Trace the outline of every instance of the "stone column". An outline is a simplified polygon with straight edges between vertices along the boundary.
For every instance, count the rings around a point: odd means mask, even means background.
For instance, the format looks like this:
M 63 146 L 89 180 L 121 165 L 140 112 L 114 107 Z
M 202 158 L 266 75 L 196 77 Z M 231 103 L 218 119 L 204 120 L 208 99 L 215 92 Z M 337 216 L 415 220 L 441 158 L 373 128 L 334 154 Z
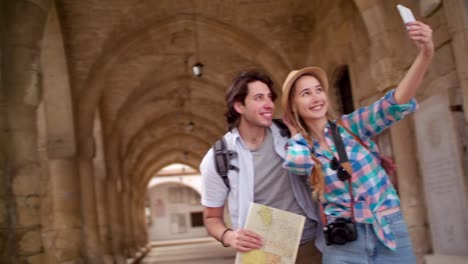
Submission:
M 83 221 L 83 229 L 85 245 L 84 251 L 88 263 L 102 263 L 102 250 L 100 246 L 100 242 L 98 232 L 98 227 L 96 207 L 95 188 L 94 183 L 95 181 L 92 160 L 91 158 L 83 157 L 79 157 L 79 168 L 81 191 L 82 217 Z
M 109 229 L 111 233 L 111 245 L 114 262 L 118 264 L 126 263 L 124 251 L 123 239 L 124 235 L 122 221 L 122 204 L 120 199 L 121 195 L 117 190 L 115 181 L 110 180 L 107 184 L 108 206 L 109 217 L 108 220 Z
M 9 223 L 9 216 L 7 211 L 8 203 L 7 195 L 10 193 L 7 183 L 6 185 L 7 176 L 6 172 L 7 156 L 5 145 L 7 140 L 7 135 L 6 110 L 6 97 L 4 89 L 4 83 L 3 79 L 4 67 L 3 63 L 0 63 L 0 213 L 0 238 L 3 242 L 7 239 Z M 0 1 L 0 38 L 1 40 L 5 39 L 6 34 L 5 33 L 5 1 Z M 0 48 L 0 62 L 3 62 L 3 48 Z M 5 256 L 6 252 L 2 249 L 0 252 L 0 256 Z M 0 257 L 0 261 L 6 262 L 8 258 Z
M 413 121 L 412 117 L 408 117 L 403 120 L 396 123 L 391 127 L 391 134 L 397 167 L 399 194 L 401 201 L 401 205 L 403 214 L 408 226 L 415 253 L 420 261 L 424 259 L 424 255 L 431 249 L 429 230 L 426 221 L 427 216 L 422 179 L 419 174 L 418 167 L 417 151 L 415 143 L 413 128 Z
M 126 257 L 129 258 L 133 257 L 135 252 L 133 248 L 133 235 L 131 225 L 131 212 L 130 207 L 131 209 L 130 202 L 130 193 L 128 189 L 128 185 L 125 185 L 125 188 L 121 195 L 123 206 L 123 210 L 124 228 L 125 240 L 124 238 L 125 251 Z
M 148 244 L 147 237 L 147 227 L 145 211 L 144 195 L 143 197 L 139 197 L 137 201 L 137 207 L 136 215 L 137 217 L 138 243 L 140 247 L 144 247 Z
M 139 242 L 140 234 L 140 225 L 141 223 L 139 221 L 138 214 L 140 210 L 139 209 L 136 197 L 134 196 L 132 201 L 133 205 L 132 216 L 133 220 L 133 224 L 134 242 L 134 247 L 139 251 L 141 250 L 142 246 Z
M 148 226 L 147 224 L 146 213 L 144 212 L 143 211 L 141 217 L 140 215 L 141 229 L 142 238 L 141 236 L 141 242 L 143 245 L 147 245 L 149 243 L 148 236 Z M 141 207 L 144 211 L 145 205 L 145 197 L 143 196 L 140 201 Z
M 81 251 L 83 247 L 82 233 L 80 184 L 78 170 L 76 162 L 76 144 L 73 107 L 67 63 L 60 24 L 54 3 L 50 8 L 42 42 L 41 59 L 42 108 L 40 109 L 38 127 L 41 145 L 39 149 L 44 165 L 44 179 L 41 185 L 48 189 L 43 190 L 42 234 L 47 258 L 47 263 L 70 263 L 82 261 Z
M 77 170 L 76 162 L 74 158 L 68 159 L 60 159 L 48 160 L 49 170 L 49 180 L 51 187 L 52 212 L 50 211 L 52 223 L 49 223 L 50 227 L 47 232 L 43 232 L 43 237 L 44 241 L 48 247 L 47 250 L 48 256 L 54 260 L 54 263 L 78 263 L 82 261 L 81 250 L 83 245 L 81 223 L 80 190 L 79 180 Z
M 135 197 L 136 201 L 135 202 L 135 214 L 136 228 L 137 238 L 136 238 L 139 248 L 144 247 L 146 247 L 148 243 L 147 238 L 148 232 L 148 228 L 146 220 L 145 209 L 145 203 L 146 189 L 145 187 L 141 187 L 139 184 L 136 188 L 136 192 L 139 195 Z
M 103 260 L 105 264 L 112 263 L 112 247 L 111 243 L 112 239 L 110 231 L 109 211 L 109 207 L 107 189 L 107 184 L 104 180 L 99 177 L 95 177 L 96 203 L 98 223 L 99 239 L 101 243 L 101 247 L 103 256 Z
M 138 242 L 138 237 L 139 233 L 138 232 L 138 228 L 137 213 L 139 211 L 137 206 L 136 199 L 136 193 L 134 188 L 133 190 L 132 188 L 130 204 L 131 202 L 131 213 L 130 218 L 131 216 L 131 221 L 132 227 L 131 225 L 132 231 L 132 246 L 135 251 L 140 251 L 140 246 Z
M 141 231 L 143 226 L 144 228 L 144 224 L 140 221 L 141 219 L 142 208 L 139 202 L 139 201 L 138 197 L 134 196 L 133 201 L 133 225 L 134 241 L 135 247 L 139 250 L 141 250 L 144 245 L 144 244 L 141 243 L 141 238 L 142 234 Z
M 50 1 L 2 1 L 1 17 L 3 44 L 2 86 L 5 98 L 5 132 L 4 137 L 5 155 L 3 167 L 2 188 L 0 195 L 2 210 L 0 222 L 0 229 L 3 243 L 0 261 L 6 263 L 43 263 L 43 250 L 44 246 L 41 238 L 40 197 L 41 192 L 40 179 L 40 169 L 37 145 L 36 112 L 39 102 L 38 71 L 38 63 L 41 41 Z
M 142 239 L 142 243 L 146 245 L 149 243 L 148 228 L 146 216 L 146 214 L 144 214 L 140 217 L 142 217 L 141 222 L 143 223 L 142 226 L 142 235 L 143 233 Z M 145 208 L 145 197 L 142 197 L 141 200 L 142 208 Z
M 129 226 L 128 226 L 130 234 L 129 246 L 131 255 L 133 258 L 138 251 L 139 250 L 136 243 L 136 239 L 135 226 L 136 224 L 134 220 L 135 205 L 134 204 L 134 194 L 133 190 L 129 190 L 128 195 L 128 210 L 127 215 L 129 223 Z
M 105 264 L 109 263 L 113 263 L 112 250 L 112 239 L 110 231 L 110 226 L 108 194 L 108 189 L 107 185 L 112 183 L 105 181 L 109 179 L 106 172 L 106 163 L 104 155 L 104 150 L 102 134 L 102 126 L 99 111 L 96 115 L 93 130 L 93 135 L 96 149 L 93 161 L 94 172 L 96 201 L 98 225 L 99 237 L 103 255 L 103 260 Z
M 444 1 L 443 6 L 446 16 L 451 37 L 451 43 L 456 64 L 456 69 L 460 84 L 463 96 L 463 100 L 465 119 L 465 123 L 468 122 L 468 50 L 468 2 L 463 0 L 453 0 L 451 1 Z

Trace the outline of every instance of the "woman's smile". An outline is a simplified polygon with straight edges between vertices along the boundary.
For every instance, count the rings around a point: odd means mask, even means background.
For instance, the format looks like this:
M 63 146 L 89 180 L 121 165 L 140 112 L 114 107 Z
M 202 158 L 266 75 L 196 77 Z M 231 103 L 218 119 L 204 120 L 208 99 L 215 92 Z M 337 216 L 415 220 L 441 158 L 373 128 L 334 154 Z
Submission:
M 321 83 L 314 77 L 309 75 L 305 75 L 298 78 L 295 84 L 294 101 L 297 107 L 297 111 L 300 116 L 305 120 L 314 120 L 319 119 L 326 118 L 327 111 L 328 105 L 328 98 L 326 93 L 323 89 Z

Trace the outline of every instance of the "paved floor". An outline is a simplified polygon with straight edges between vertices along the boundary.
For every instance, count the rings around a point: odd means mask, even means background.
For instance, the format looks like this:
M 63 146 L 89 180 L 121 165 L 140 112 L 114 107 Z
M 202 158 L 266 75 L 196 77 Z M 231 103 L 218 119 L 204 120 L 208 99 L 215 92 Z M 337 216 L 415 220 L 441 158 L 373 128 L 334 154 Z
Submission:
M 212 239 L 192 239 L 194 240 L 175 241 L 160 243 L 153 243 L 150 251 L 140 263 L 143 264 L 220 264 L 230 264 L 234 263 L 235 257 L 235 252 L 230 248 L 224 248 L 216 241 Z

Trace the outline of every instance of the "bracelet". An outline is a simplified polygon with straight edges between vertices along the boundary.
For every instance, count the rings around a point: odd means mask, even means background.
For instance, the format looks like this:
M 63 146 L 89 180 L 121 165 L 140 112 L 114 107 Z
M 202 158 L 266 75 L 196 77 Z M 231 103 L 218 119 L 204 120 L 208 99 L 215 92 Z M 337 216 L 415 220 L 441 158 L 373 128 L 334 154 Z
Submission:
M 233 231 L 232 229 L 228 228 L 226 228 L 223 232 L 219 240 L 224 247 L 229 247 L 229 244 L 225 244 L 223 240 L 225 235 L 228 231 Z

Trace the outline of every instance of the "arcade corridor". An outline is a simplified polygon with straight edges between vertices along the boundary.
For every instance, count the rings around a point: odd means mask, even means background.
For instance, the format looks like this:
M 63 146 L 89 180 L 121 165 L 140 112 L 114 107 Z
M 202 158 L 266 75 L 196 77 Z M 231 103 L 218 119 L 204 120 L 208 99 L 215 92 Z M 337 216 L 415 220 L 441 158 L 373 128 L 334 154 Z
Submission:
M 203 227 L 196 179 L 200 161 L 213 143 L 226 132 L 225 117 L 225 92 L 236 73 L 249 69 L 259 69 L 272 76 L 276 90 L 281 97 L 281 85 L 289 71 L 307 66 L 321 66 L 330 78 L 330 101 L 334 102 L 339 113 L 367 105 L 393 88 L 408 68 L 417 51 L 406 38 L 405 28 L 394 5 L 401 3 L 412 9 L 417 17 L 432 27 L 436 52 L 417 99 L 423 105 L 420 116 L 437 118 L 426 123 L 412 116 L 387 131 L 376 140 L 383 153 L 394 158 L 397 165 L 396 178 L 404 214 L 419 263 L 424 263 L 427 256 L 465 256 L 468 248 L 468 231 L 463 223 L 468 217 L 468 100 L 468 2 L 463 0 L 125 0 L 1 0 L 0 8 L 0 263 L 57 264 L 130 264 L 148 248 L 152 249 L 141 263 L 232 263 L 233 252 L 210 240 Z M 150 185 L 153 179 L 173 176 L 159 173 L 170 164 L 180 164 L 192 168 L 190 180 L 176 180 Z M 176 239 L 192 241 L 188 244 L 160 245 Z M 428 162 L 425 152 L 443 165 Z M 276 102 L 276 118 L 282 115 L 280 104 Z M 198 253 L 200 260 L 182 260 Z M 193 67 L 201 65 L 201 73 L 194 74 Z M 426 146 L 439 148 L 434 151 L 422 151 Z M 197 244 L 192 239 L 208 239 Z M 440 104 L 430 104 L 435 97 Z

